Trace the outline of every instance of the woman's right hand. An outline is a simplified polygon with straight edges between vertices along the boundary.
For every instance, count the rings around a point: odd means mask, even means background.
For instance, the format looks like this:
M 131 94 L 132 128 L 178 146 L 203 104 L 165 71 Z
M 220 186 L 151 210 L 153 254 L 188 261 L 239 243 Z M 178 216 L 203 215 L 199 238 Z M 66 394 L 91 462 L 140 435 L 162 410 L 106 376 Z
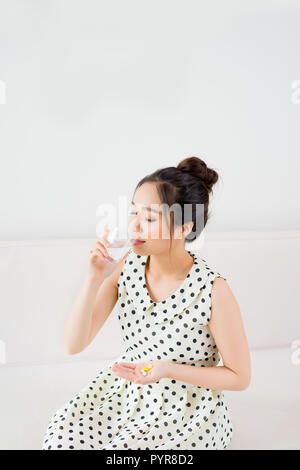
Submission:
M 110 257 L 107 251 L 106 247 L 109 247 L 111 245 L 107 239 L 109 233 L 109 229 L 106 229 L 99 237 L 96 241 L 93 247 L 89 257 L 88 274 L 90 278 L 100 278 L 107 277 L 115 270 L 118 265 L 127 255 L 130 250 L 130 248 L 121 259 L 117 261 Z

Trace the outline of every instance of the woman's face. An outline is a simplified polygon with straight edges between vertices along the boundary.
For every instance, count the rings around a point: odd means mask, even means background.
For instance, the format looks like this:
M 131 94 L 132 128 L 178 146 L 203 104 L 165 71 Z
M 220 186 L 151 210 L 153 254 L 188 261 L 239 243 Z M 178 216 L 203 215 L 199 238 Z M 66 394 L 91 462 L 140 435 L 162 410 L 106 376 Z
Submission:
M 146 240 L 143 244 L 132 246 L 135 252 L 142 255 L 157 254 L 168 250 L 171 244 L 170 231 L 168 224 L 168 210 L 163 214 L 163 206 L 160 200 L 154 183 L 145 183 L 137 189 L 135 193 L 131 204 L 128 222 L 129 226 L 129 230 L 131 238 Z M 181 243 L 184 247 L 184 238 L 182 234 L 181 237 L 171 241 L 173 247 L 175 243 Z M 181 233 L 180 227 L 178 227 L 175 233 Z M 169 222 L 172 230 L 172 221 Z

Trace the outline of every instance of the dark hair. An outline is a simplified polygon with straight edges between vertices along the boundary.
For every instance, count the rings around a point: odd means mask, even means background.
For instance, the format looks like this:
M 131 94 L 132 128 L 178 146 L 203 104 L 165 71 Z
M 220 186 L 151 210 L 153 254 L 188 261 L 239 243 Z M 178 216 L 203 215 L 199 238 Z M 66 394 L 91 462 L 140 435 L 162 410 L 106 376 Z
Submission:
M 183 160 L 175 167 L 168 167 L 159 169 L 140 180 L 135 189 L 135 192 L 143 183 L 156 183 L 157 190 L 162 204 L 167 204 L 169 208 L 174 204 L 181 208 L 182 217 L 180 224 L 188 223 L 192 221 L 194 222 L 192 230 L 186 241 L 191 242 L 195 240 L 201 233 L 207 222 L 210 217 L 208 213 L 209 195 L 212 191 L 212 187 L 218 180 L 218 174 L 214 169 L 208 168 L 205 162 L 198 157 L 192 156 Z M 199 215 L 196 211 L 196 204 L 203 204 L 203 214 L 201 210 L 201 217 L 204 216 L 204 220 L 200 224 L 198 219 Z M 184 204 L 190 204 L 191 210 L 191 214 L 184 214 Z M 171 217 L 173 221 L 175 217 Z

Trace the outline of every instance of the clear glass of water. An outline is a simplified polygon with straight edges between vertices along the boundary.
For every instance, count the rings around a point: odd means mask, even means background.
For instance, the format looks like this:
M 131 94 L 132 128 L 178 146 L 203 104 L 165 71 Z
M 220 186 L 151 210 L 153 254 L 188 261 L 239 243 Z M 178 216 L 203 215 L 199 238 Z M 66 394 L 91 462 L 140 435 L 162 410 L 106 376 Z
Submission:
M 108 234 L 107 239 L 111 245 L 107 247 L 106 248 L 108 253 L 110 257 L 111 257 L 117 262 L 128 252 L 131 246 L 133 246 L 130 240 L 130 236 L 128 230 L 127 231 L 127 237 L 125 238 L 120 238 L 119 235 L 119 231 L 118 227 L 116 227 Z

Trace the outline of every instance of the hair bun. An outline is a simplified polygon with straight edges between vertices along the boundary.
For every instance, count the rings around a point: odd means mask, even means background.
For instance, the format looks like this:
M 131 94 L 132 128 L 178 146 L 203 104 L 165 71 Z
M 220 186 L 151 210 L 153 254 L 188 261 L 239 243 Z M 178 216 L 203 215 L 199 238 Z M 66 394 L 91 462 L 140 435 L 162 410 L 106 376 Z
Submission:
M 179 163 L 176 168 L 184 173 L 188 173 L 195 177 L 200 179 L 202 184 L 206 186 L 209 192 L 211 191 L 213 186 L 218 180 L 218 173 L 214 170 L 208 167 L 204 161 L 197 157 L 188 157 Z

